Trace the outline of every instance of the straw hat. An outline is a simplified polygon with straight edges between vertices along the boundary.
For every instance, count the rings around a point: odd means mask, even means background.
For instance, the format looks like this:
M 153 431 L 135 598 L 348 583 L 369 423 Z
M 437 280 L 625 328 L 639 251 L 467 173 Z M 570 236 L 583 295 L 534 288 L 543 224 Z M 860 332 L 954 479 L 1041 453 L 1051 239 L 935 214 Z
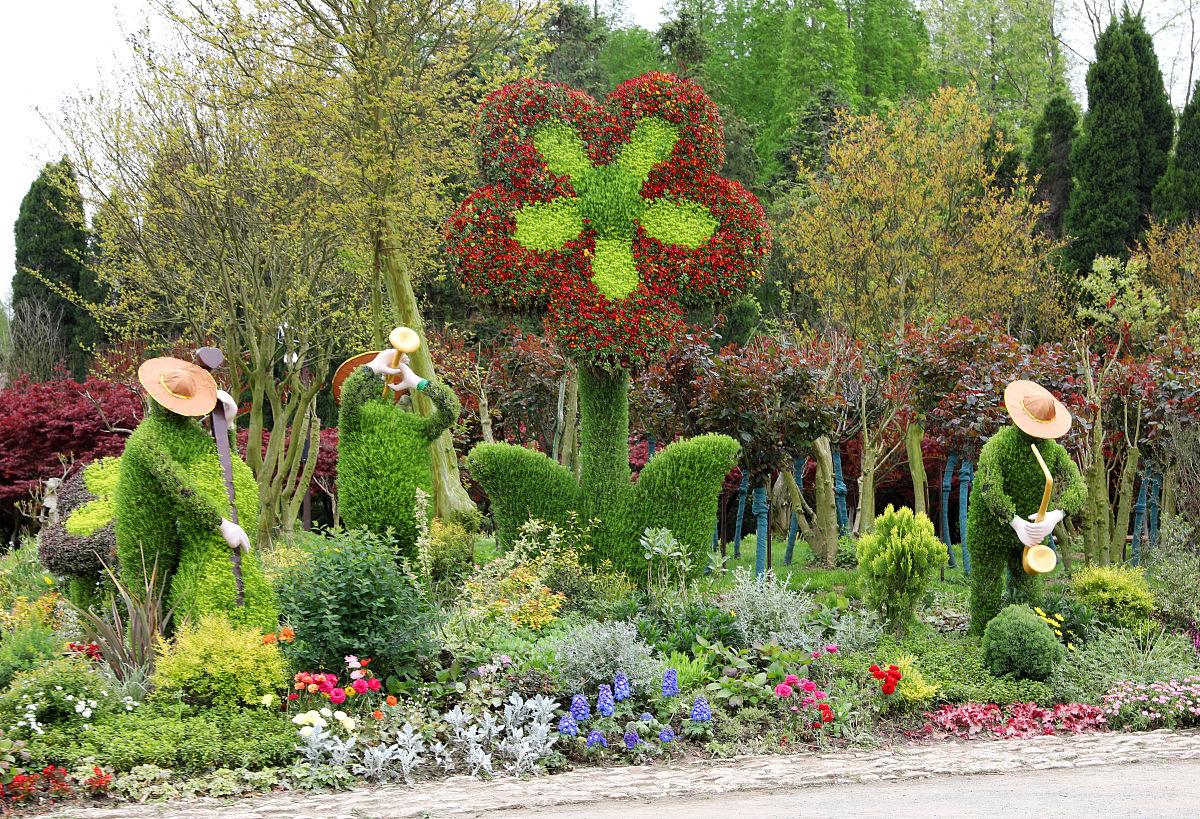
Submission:
M 371 351 L 354 356 L 341 364 L 336 371 L 332 380 L 332 391 L 335 401 L 340 403 L 342 387 L 346 379 L 360 367 L 368 364 L 378 355 L 378 351 Z
M 1033 437 L 1045 439 L 1054 439 L 1062 436 L 1071 428 L 1072 418 L 1066 407 L 1047 390 L 1034 382 L 1026 380 L 1018 380 L 1009 384 L 1005 389 L 1004 399 L 1006 408 L 1016 426 Z
M 177 414 L 195 417 L 206 415 L 215 407 L 217 386 L 210 373 L 197 365 L 171 357 L 159 357 L 142 362 L 138 372 L 139 380 L 148 393 L 161 405 Z

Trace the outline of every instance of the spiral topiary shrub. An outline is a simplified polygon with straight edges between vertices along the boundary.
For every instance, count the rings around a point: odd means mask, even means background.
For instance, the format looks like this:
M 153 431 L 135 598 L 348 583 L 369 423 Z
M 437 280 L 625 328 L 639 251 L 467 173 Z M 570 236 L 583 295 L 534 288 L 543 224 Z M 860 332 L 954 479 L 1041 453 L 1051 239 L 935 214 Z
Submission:
M 1041 681 L 1048 679 L 1055 667 L 1065 657 L 1065 649 L 1048 623 L 1027 606 L 1009 605 L 986 625 L 982 641 L 984 663 L 992 674 L 998 677 L 1011 676 Z
M 1071 581 L 1072 590 L 1079 601 L 1096 610 L 1104 618 L 1131 625 L 1148 617 L 1154 610 L 1155 600 L 1145 575 L 1145 570 L 1140 567 L 1117 565 L 1104 566 L 1092 565 L 1080 569 Z
M 44 567 L 52 573 L 70 578 L 70 598 L 78 605 L 85 607 L 94 602 L 96 587 L 104 573 L 105 566 L 116 568 L 118 564 L 116 538 L 113 523 L 114 502 L 112 496 L 119 476 L 120 458 L 103 458 L 73 472 L 60 487 L 58 494 L 58 508 L 63 520 L 47 525 L 38 538 L 38 555 Z
M 916 606 L 932 578 L 933 573 L 945 563 L 947 555 L 928 517 L 902 506 L 898 511 L 890 504 L 875 522 L 873 531 L 858 539 L 857 550 L 860 576 L 865 586 L 865 601 L 883 615 L 888 632 L 903 635 L 913 619 Z

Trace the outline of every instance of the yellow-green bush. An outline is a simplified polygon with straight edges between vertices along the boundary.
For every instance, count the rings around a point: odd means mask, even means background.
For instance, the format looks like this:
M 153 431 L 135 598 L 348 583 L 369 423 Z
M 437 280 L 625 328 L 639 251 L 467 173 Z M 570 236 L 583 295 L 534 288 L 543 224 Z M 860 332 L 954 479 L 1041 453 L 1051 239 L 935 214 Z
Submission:
M 233 624 L 219 614 L 206 614 L 195 624 L 188 624 L 178 631 L 171 642 L 160 642 L 154 684 L 160 694 L 171 696 L 177 693 L 189 704 L 230 707 L 259 705 L 265 694 L 277 693 L 285 677 L 286 664 L 276 644 L 265 644 L 258 630 Z
M 911 654 L 902 654 L 895 659 L 894 663 L 900 670 L 902 677 L 896 688 L 897 692 L 906 704 L 917 705 L 930 701 L 938 691 L 938 686 L 927 681 L 918 665 L 917 658 Z
M 1094 609 L 1103 616 L 1115 619 L 1124 624 L 1133 624 L 1148 617 L 1154 609 L 1155 602 L 1143 568 L 1123 565 L 1097 566 L 1093 565 L 1084 567 L 1076 573 L 1071 582 L 1072 590 L 1079 601 Z
M 913 618 L 916 606 L 936 571 L 948 560 L 946 550 L 936 536 L 932 522 L 923 514 L 915 514 L 905 506 L 897 510 L 890 505 L 876 519 L 873 531 L 861 537 L 857 545 L 859 573 L 865 587 L 865 602 L 882 613 L 890 633 L 904 634 Z

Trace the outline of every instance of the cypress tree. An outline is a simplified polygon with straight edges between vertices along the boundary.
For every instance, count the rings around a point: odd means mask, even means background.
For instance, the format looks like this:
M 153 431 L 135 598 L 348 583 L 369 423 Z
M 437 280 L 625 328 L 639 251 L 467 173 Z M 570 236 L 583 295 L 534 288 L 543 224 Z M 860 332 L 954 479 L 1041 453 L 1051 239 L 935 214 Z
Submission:
M 1042 229 L 1054 238 L 1063 236 L 1063 220 L 1074 184 L 1070 153 L 1078 134 L 1078 115 L 1072 103 L 1063 95 L 1056 95 L 1047 101 L 1040 118 L 1034 126 L 1028 160 L 1028 168 L 1031 178 L 1036 184 L 1035 192 L 1036 200 L 1046 204 L 1047 209 L 1042 218 Z
M 82 206 L 75 174 L 68 160 L 64 158 L 61 162 L 46 165 L 23 199 L 15 225 L 16 271 L 13 278 L 12 295 L 14 308 L 26 300 L 41 301 L 52 315 L 59 315 L 59 337 L 70 358 L 69 365 L 76 376 L 82 376 L 86 368 L 87 354 L 80 345 L 80 329 L 87 324 L 86 312 L 65 298 L 44 280 L 48 280 L 65 289 L 78 294 L 88 248 L 88 235 L 82 224 Z M 21 339 L 13 339 L 14 344 L 19 344 Z
M 1140 17 L 1125 14 L 1121 22 L 1114 19 L 1096 42 L 1096 58 L 1086 77 L 1089 107 L 1070 157 L 1077 176 L 1063 223 L 1074 238 L 1065 255 L 1068 268 L 1080 273 L 1089 270 L 1093 259 L 1100 254 L 1128 258 L 1128 252 L 1148 223 L 1153 188 L 1165 169 L 1174 120 L 1151 44 Z
M 1200 82 L 1196 83 L 1191 99 L 1182 111 L 1179 122 L 1179 131 L 1174 153 L 1169 162 L 1167 170 L 1154 190 L 1154 213 L 1157 218 L 1173 224 L 1194 220 L 1200 217 Z

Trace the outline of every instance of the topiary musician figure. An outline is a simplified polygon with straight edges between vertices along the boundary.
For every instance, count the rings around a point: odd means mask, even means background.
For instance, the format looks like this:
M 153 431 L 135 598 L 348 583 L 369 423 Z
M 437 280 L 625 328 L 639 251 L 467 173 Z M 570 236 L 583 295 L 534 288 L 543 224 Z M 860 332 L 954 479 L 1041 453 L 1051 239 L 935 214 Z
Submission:
M 395 349 L 363 354 L 343 363 L 334 378 L 335 397 L 340 400 L 337 480 L 340 515 L 347 529 L 365 528 L 382 536 L 390 527 L 401 556 L 414 560 L 417 529 L 415 514 L 416 489 L 433 494 L 430 446 L 458 417 L 461 405 L 452 390 L 439 383 L 418 377 L 410 367 L 407 353 L 416 349 L 420 338 L 409 328 L 396 328 L 389 337 Z M 405 390 L 419 390 L 430 398 L 436 410 L 427 419 L 396 404 L 395 397 Z M 396 382 L 389 376 L 401 376 Z
M 677 339 L 683 309 L 731 303 L 755 280 L 771 244 L 761 205 L 741 186 L 714 174 L 724 158 L 724 142 L 715 106 L 695 83 L 653 72 L 622 84 L 603 104 L 565 85 L 529 80 L 503 86 L 484 101 L 477 130 L 483 186 L 460 206 L 447 223 L 448 248 L 467 291 L 483 306 L 512 310 L 544 309 L 546 326 L 562 350 L 579 364 L 581 444 L 579 477 L 540 453 L 508 444 L 478 444 L 469 456 L 470 472 L 490 496 L 501 542 L 510 543 L 531 516 L 563 524 L 569 509 L 600 523 L 592 530 L 594 553 L 635 577 L 645 574 L 639 537 L 647 527 L 666 527 L 689 549 L 688 573 L 703 571 L 722 479 L 735 462 L 738 444 L 726 436 L 703 436 L 672 445 L 649 461 L 633 485 L 628 460 L 628 371 L 648 364 Z
M 123 581 L 135 589 L 157 563 L 158 577 L 168 584 L 167 600 L 179 617 L 195 618 L 206 612 L 222 612 L 232 620 L 272 632 L 278 626 L 274 594 L 260 571 L 247 531 L 257 531 L 258 491 L 252 472 L 236 454 L 235 425 L 236 404 L 201 366 L 165 356 L 146 361 L 139 367 L 138 378 L 151 399 L 146 416 L 129 438 L 120 461 L 120 471 L 113 494 L 115 536 Z M 229 426 L 217 432 L 230 438 L 232 457 L 232 481 L 236 496 L 236 516 L 244 526 L 235 523 L 215 440 L 196 420 L 213 411 L 219 399 Z
M 1039 575 L 1051 570 L 1056 562 L 1052 551 L 1040 545 L 1066 515 L 1078 512 L 1086 498 L 1086 486 L 1068 452 L 1054 440 L 1068 432 L 1073 421 L 1067 408 L 1047 390 L 1032 381 L 1018 380 L 1006 386 L 1004 400 L 1013 424 L 998 431 L 982 448 L 969 501 L 967 544 L 972 563 L 970 608 L 972 634 L 980 635 L 999 610 L 1006 569 L 1014 598 L 1035 600 L 1040 591 Z M 1054 485 L 1058 486 L 1057 508 L 1047 511 Z

